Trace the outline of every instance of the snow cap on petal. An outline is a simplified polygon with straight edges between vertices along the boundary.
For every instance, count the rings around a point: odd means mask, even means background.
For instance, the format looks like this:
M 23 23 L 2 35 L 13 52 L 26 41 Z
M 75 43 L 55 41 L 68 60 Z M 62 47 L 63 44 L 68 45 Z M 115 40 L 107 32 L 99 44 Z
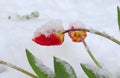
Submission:
M 64 30 L 63 26 L 62 25 L 62 21 L 60 20 L 52 20 L 47 23 L 41 26 L 40 28 L 36 29 L 35 33 L 33 34 L 36 36 L 41 35 L 39 34 L 44 34 L 45 36 L 49 36 L 50 34 L 54 34 L 59 32 L 63 32 Z
M 47 23 L 43 25 L 35 31 L 35 34 L 33 39 L 32 40 L 38 44 L 47 46 L 58 45 L 62 44 L 64 40 L 64 34 L 62 33 L 64 30 L 64 28 L 62 26 L 62 22 L 59 20 L 54 20 L 50 21 Z
M 85 27 L 85 26 L 81 21 L 77 21 L 69 24 L 69 29 L 73 28 L 74 29 L 86 28 Z

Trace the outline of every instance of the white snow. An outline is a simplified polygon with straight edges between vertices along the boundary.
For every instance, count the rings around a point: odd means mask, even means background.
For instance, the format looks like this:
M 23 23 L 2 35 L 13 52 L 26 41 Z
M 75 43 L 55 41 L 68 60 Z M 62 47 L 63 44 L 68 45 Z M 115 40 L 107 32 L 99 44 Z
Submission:
M 82 43 L 75 43 L 71 42 L 71 41 L 67 34 L 65 35 L 65 39 L 63 44 L 60 46 L 55 47 L 55 46 L 48 47 L 35 44 L 32 40 L 34 33 L 35 30 L 45 24 L 49 21 L 55 19 L 59 19 L 63 21 L 63 27 L 67 29 L 69 25 L 68 24 L 77 20 L 84 22 L 86 28 L 93 28 L 100 31 L 103 31 L 116 38 L 120 41 L 120 33 L 118 29 L 117 20 L 117 5 L 120 5 L 120 1 L 118 0 L 1 0 L 0 3 L 0 59 L 11 63 L 21 67 L 33 73 L 33 71 L 29 65 L 26 57 L 25 50 L 26 47 L 29 50 L 37 57 L 42 61 L 50 68 L 53 69 L 53 61 L 52 63 L 53 56 L 55 56 L 67 61 L 72 65 L 75 70 L 78 77 L 79 78 L 87 78 L 86 76 L 80 67 L 80 63 L 93 63 L 93 62 L 88 55 Z M 120 46 L 115 43 L 111 41 L 96 35 L 89 33 L 88 34 L 86 39 L 85 39 L 93 54 L 96 58 L 103 66 L 106 69 L 111 73 L 113 74 L 115 78 L 119 78 L 120 76 L 120 60 L 119 62 L 120 56 Z M 24 74 L 10 68 L 8 68 L 7 72 L 4 72 L 0 74 L 0 78 L 31 78 L 28 76 L 24 75 Z M 20 16 L 29 15 L 29 14 L 34 11 L 38 11 L 40 13 L 40 17 L 38 18 L 28 20 L 12 19 L 13 20 L 7 18 L 10 16 L 22 15 Z
M 47 23 L 43 25 L 39 28 L 37 28 L 37 30 L 35 32 L 35 37 L 41 35 L 39 34 L 44 34 L 45 36 L 49 36 L 49 35 L 54 33 L 63 32 L 64 30 L 63 26 L 62 25 L 62 21 L 60 20 L 52 20 Z
M 92 70 L 94 74 L 98 75 L 99 77 L 100 78 L 104 78 L 102 77 L 109 78 L 115 78 L 107 69 L 103 68 L 99 68 L 93 65 L 87 64 L 84 65 L 88 68 L 86 69 L 88 69 Z
M 83 24 L 81 21 L 77 21 L 69 24 L 69 29 L 73 28 L 72 27 L 77 29 L 81 28 L 85 28 L 84 22 Z

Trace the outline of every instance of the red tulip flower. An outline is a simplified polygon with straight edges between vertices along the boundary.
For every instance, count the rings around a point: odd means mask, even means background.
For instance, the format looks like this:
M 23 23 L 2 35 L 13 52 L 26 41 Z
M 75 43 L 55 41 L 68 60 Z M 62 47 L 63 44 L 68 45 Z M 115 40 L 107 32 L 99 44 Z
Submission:
M 87 35 L 86 31 L 71 31 L 69 32 L 68 33 L 69 37 L 71 38 L 73 42 L 81 42 L 85 39 Z M 80 22 L 76 22 L 78 23 L 74 23 L 70 25 L 70 29 L 79 29 L 83 27 L 85 27 L 83 26 L 85 25 Z
M 38 44 L 41 45 L 48 46 L 61 45 L 63 43 L 64 39 L 64 34 L 62 32 L 65 30 L 60 26 L 62 26 L 60 21 L 56 20 L 57 21 L 51 21 L 44 25 L 40 28 L 36 30 L 35 35 L 35 36 L 32 40 Z

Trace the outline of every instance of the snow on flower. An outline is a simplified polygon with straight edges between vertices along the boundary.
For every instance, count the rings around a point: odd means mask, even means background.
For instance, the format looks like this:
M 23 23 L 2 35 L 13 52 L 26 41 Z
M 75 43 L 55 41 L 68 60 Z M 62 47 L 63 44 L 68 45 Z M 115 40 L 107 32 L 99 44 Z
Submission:
M 81 41 L 85 39 L 87 35 L 86 31 L 71 31 L 69 32 L 68 33 L 69 37 L 71 38 L 73 42 L 83 42 Z M 78 29 L 86 27 L 85 26 L 83 23 L 78 21 L 78 22 L 71 23 L 69 26 L 69 29 Z
M 77 29 L 81 28 L 85 28 L 85 25 L 80 21 L 75 21 L 77 22 L 70 23 L 69 26 L 70 29 L 73 27 Z
M 64 28 L 62 26 L 62 22 L 59 20 L 54 20 L 50 21 L 47 23 L 41 26 L 41 28 L 39 28 L 35 31 L 34 38 L 32 40 L 38 44 L 48 46 L 55 45 L 59 45 L 63 43 L 64 39 L 64 34 L 62 33 L 64 30 Z

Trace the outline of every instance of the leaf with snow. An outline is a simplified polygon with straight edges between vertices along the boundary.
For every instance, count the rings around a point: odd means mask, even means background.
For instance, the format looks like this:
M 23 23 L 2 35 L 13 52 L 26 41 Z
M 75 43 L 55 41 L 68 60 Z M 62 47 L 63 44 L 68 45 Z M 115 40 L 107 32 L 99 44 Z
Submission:
M 34 71 L 38 76 L 40 78 L 54 78 L 55 75 L 54 74 L 52 70 L 51 70 L 47 67 L 39 60 L 33 55 L 32 56 L 31 52 L 26 49 L 26 52 L 27 58 L 29 62 L 29 63 Z
M 56 78 L 77 78 L 77 77 L 74 70 L 73 69 L 71 65 L 64 61 L 58 58 L 54 57 L 54 67 Z
M 93 71 L 87 68 L 84 64 L 80 64 L 82 68 L 86 75 L 90 78 L 97 78 L 97 77 Z
M 118 21 L 119 31 L 120 29 L 120 9 L 117 5 L 117 11 L 118 17 Z
M 106 70 L 102 68 L 100 68 L 93 66 L 85 64 L 80 64 L 82 68 L 86 75 L 90 78 L 113 78 L 111 74 L 112 73 L 110 73 Z

